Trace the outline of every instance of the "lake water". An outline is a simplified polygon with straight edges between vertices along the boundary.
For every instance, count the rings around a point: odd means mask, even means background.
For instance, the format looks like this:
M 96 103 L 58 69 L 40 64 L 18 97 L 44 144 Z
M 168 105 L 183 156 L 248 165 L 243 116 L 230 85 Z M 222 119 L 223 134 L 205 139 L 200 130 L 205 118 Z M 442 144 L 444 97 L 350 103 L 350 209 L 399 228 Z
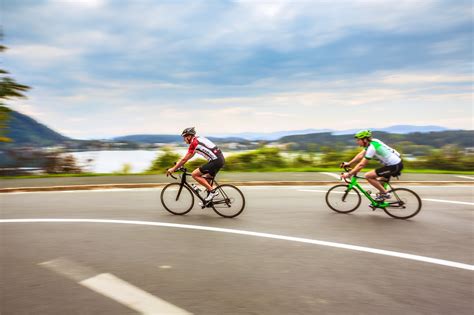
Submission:
M 117 151 L 93 151 L 75 152 L 67 153 L 72 155 L 77 159 L 78 163 L 86 172 L 99 173 L 109 173 L 118 172 L 122 170 L 125 164 L 129 164 L 131 167 L 130 173 L 138 173 L 143 172 L 150 168 L 153 160 L 164 152 L 160 150 L 123 150 Z M 188 150 L 184 148 L 172 150 L 183 157 Z M 200 156 L 197 155 L 193 158 L 200 157 Z
M 88 151 L 67 153 L 72 155 L 77 159 L 78 163 L 86 172 L 99 173 L 107 173 L 120 172 L 126 163 L 131 166 L 130 173 L 138 173 L 146 171 L 151 165 L 153 160 L 164 151 L 159 150 L 117 150 L 115 151 Z M 182 156 L 187 152 L 187 148 L 177 148 L 172 151 Z M 246 151 L 231 151 L 223 153 L 226 156 Z M 297 153 L 283 153 L 282 155 L 286 157 L 291 157 Z M 200 156 L 196 154 L 195 158 Z
M 120 172 L 125 164 L 129 164 L 131 167 L 130 173 L 137 173 L 145 171 L 150 167 L 152 162 L 163 151 L 155 150 L 157 151 L 149 150 L 131 150 L 127 151 L 94 151 L 74 152 L 70 153 L 76 158 L 79 164 L 84 167 L 86 172 L 101 173 L 107 173 Z

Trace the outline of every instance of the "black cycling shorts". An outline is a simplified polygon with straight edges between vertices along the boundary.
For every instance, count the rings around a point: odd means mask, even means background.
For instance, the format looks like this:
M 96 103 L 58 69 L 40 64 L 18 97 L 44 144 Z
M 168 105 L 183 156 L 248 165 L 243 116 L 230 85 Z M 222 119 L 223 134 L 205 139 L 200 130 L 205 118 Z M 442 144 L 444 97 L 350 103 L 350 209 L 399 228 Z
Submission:
M 217 156 L 219 157 L 215 160 L 210 161 L 207 163 L 198 168 L 202 174 L 208 174 L 212 176 L 213 177 L 215 177 L 218 171 L 224 166 L 225 160 L 222 154 Z
M 392 176 L 397 176 L 401 175 L 401 172 L 403 168 L 403 164 L 401 161 L 399 164 L 387 166 L 384 166 L 375 170 L 377 176 L 382 177 L 388 178 Z

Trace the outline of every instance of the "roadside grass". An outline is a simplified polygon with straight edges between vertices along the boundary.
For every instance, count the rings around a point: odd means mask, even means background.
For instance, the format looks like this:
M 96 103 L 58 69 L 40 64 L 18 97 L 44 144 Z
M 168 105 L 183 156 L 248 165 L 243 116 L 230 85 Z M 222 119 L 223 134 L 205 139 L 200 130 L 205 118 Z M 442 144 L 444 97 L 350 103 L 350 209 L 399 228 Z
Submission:
M 46 178 L 76 177 L 90 177 L 113 176 L 141 176 L 164 175 L 164 172 L 154 171 L 153 172 L 133 173 L 124 174 L 118 173 L 92 173 L 70 174 L 53 174 L 31 175 L 7 176 L 0 176 L 0 179 L 23 179 Z M 340 173 L 342 169 L 334 167 L 330 168 L 310 167 L 302 167 L 294 168 L 288 167 L 286 168 L 270 168 L 240 171 L 223 171 L 220 173 L 251 173 L 294 172 L 333 172 Z M 425 169 L 408 169 L 404 169 L 402 173 L 437 174 L 445 174 L 468 175 L 474 175 L 474 171 L 455 171 L 447 170 Z

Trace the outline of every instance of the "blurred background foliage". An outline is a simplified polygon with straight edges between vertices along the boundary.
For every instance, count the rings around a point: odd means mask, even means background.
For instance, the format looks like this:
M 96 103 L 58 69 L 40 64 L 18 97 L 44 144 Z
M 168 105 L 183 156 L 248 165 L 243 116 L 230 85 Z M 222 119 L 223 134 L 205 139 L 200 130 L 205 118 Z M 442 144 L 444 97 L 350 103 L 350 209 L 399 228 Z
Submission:
M 244 172 L 249 171 L 256 171 L 295 170 L 310 171 L 311 169 L 330 168 L 337 168 L 342 161 L 350 161 L 362 148 L 353 148 L 341 149 L 337 147 L 321 146 L 317 152 L 305 151 L 285 151 L 276 147 L 263 147 L 255 150 L 229 155 L 226 159 L 226 163 L 223 170 Z M 437 149 L 427 146 L 412 145 L 405 143 L 398 143 L 395 147 L 402 155 L 406 169 L 428 169 L 439 170 L 470 171 L 474 170 L 474 154 L 465 150 L 458 146 L 449 144 Z M 164 172 L 182 157 L 168 148 L 165 153 L 160 154 L 154 161 L 149 171 Z M 192 170 L 207 162 L 201 158 L 197 158 L 190 161 L 186 164 L 187 169 Z M 376 161 L 371 161 L 367 168 L 376 168 L 381 164 Z

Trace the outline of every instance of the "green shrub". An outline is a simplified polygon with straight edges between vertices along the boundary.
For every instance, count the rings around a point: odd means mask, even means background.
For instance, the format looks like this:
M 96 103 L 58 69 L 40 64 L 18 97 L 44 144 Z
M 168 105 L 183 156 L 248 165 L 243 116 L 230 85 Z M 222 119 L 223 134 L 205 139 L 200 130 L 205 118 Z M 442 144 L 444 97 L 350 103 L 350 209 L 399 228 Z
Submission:
M 163 149 L 164 153 L 158 155 L 156 159 L 153 161 L 151 167 L 147 170 L 150 171 L 161 171 L 165 172 L 167 169 L 171 167 L 181 158 L 180 155 L 174 152 L 169 148 L 165 148 Z
M 132 165 L 129 163 L 124 163 L 121 168 L 121 169 L 113 173 L 116 174 L 130 174 L 132 169 Z
M 288 166 L 288 163 L 279 152 L 281 151 L 277 148 L 269 147 L 263 147 L 256 150 L 251 151 L 243 153 L 232 155 L 226 158 L 226 163 L 223 169 L 230 171 L 260 170 L 276 168 L 283 168 Z

